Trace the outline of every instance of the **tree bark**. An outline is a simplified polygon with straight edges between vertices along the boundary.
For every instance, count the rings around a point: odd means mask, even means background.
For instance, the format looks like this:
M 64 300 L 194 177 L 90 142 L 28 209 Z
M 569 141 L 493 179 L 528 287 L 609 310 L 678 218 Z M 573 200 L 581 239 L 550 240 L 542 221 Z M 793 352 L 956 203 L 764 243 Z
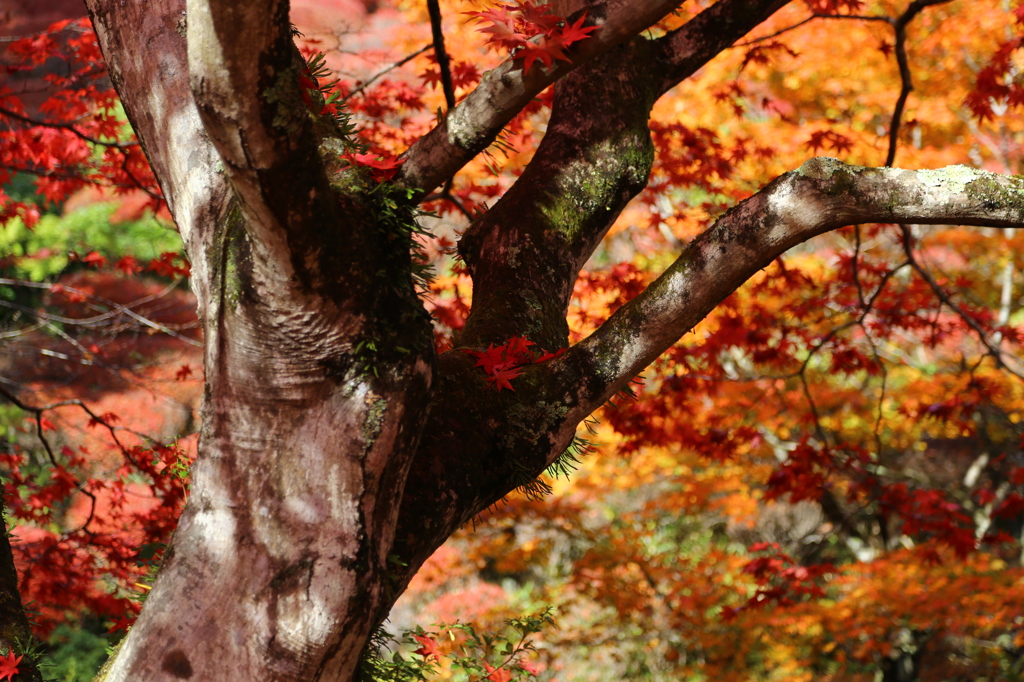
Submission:
M 5 509 L 2 489 L 0 489 L 0 653 L 7 657 L 11 654 L 23 657 L 18 665 L 18 679 L 27 682 L 42 682 L 42 676 L 35 661 L 25 655 L 25 649 L 33 640 L 30 624 L 25 612 L 18 587 L 18 574 L 16 570 L 5 518 Z

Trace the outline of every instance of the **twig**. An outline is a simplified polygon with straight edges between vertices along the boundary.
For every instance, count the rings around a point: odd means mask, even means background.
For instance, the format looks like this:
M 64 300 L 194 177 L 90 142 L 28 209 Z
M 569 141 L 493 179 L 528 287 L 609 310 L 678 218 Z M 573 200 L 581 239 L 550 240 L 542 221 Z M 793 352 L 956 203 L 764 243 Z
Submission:
M 116 148 L 126 148 L 138 146 L 138 142 L 106 142 L 93 137 L 81 132 L 73 124 L 36 120 L 19 114 L 3 107 L 0 107 L 0 115 L 6 116 L 33 126 L 53 128 L 56 129 L 67 130 L 83 140 L 92 144 Z
M 889 134 L 889 146 L 885 166 L 890 167 L 894 164 L 898 140 L 898 134 L 905 105 L 913 86 L 906 48 L 906 27 L 909 22 L 926 7 L 950 2 L 952 0 L 914 0 L 903 14 L 893 22 L 895 33 L 895 52 L 901 80 L 901 91 L 894 109 Z
M 122 171 L 130 178 L 137 188 L 158 202 L 157 206 L 159 209 L 159 203 L 164 202 L 164 198 L 161 193 L 154 192 L 135 176 L 128 167 L 129 153 L 125 148 L 117 148 L 123 157 L 122 164 Z
M 741 43 L 737 43 L 731 46 L 733 48 L 746 47 L 778 37 L 808 23 L 818 17 L 812 15 L 794 24 L 779 30 L 771 34 L 746 41 Z
M 435 58 L 439 66 L 442 86 L 448 110 L 454 109 L 456 104 L 450 67 L 449 58 L 445 49 L 441 14 L 438 0 L 427 0 L 428 12 L 430 17 Z
M 879 21 L 889 23 L 893 23 L 889 17 L 881 16 L 842 14 L 834 14 L 814 13 L 802 20 L 768 35 L 752 39 L 745 42 L 735 44 L 730 47 L 734 48 L 750 46 L 758 43 L 773 39 L 798 28 L 816 19 L 848 19 L 866 21 Z
M 960 317 L 977 335 L 980 342 L 987 350 L 987 354 L 993 358 L 997 366 L 1007 371 L 1024 382 L 1024 376 L 1008 366 L 1004 360 L 1002 351 L 991 343 L 987 337 L 985 330 L 958 305 L 942 288 L 930 273 L 920 263 L 913 254 L 913 237 L 908 226 L 904 224 L 899 224 L 903 237 L 903 249 L 911 266 L 929 286 L 938 299 Z
M 447 183 L 443 191 L 431 194 L 421 199 L 424 202 L 439 200 L 445 200 L 453 204 L 468 220 L 473 221 L 475 217 L 464 205 L 461 201 L 453 196 L 450 191 L 450 187 Z
M 42 415 L 46 408 L 40 408 L 29 405 L 23 402 L 15 395 L 0 385 L 0 395 L 23 411 L 32 413 L 35 418 L 37 436 L 43 445 L 49 459 L 53 466 L 58 466 L 55 455 L 51 446 L 44 433 L 42 422 Z
M 861 234 L 860 225 L 855 225 L 855 249 L 852 264 L 852 277 L 857 289 L 859 302 L 862 308 L 866 307 L 863 290 L 860 279 L 859 272 L 859 260 L 861 248 Z
M 416 57 L 433 48 L 433 44 L 428 44 L 417 51 L 408 55 L 402 59 L 393 63 L 364 82 L 357 88 L 349 93 L 346 97 L 340 101 L 346 102 L 356 95 L 362 92 L 374 82 L 389 72 L 404 65 Z
M 87 327 L 95 327 L 98 323 L 109 319 L 120 313 L 125 315 L 141 324 L 197 347 L 202 347 L 202 343 L 182 335 L 167 327 L 136 313 L 125 305 L 118 304 L 110 300 L 81 291 L 72 287 L 62 287 L 66 291 L 93 299 L 113 309 L 92 317 L 76 319 L 51 314 L 9 302 L 2 302 L 1 305 L 34 315 L 48 321 Z M 17 286 L 50 290 L 51 284 L 0 278 L 0 285 Z M 139 305 L 163 297 L 178 285 L 177 280 L 159 292 L 135 300 L 126 305 Z

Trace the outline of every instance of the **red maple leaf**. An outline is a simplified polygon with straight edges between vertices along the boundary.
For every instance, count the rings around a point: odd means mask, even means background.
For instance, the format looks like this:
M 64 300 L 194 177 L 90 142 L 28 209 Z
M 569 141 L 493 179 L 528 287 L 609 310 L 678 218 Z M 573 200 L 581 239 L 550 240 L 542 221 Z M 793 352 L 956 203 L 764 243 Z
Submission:
M 398 169 L 405 160 L 394 157 L 387 157 L 375 154 L 368 153 L 362 154 L 354 154 L 348 151 L 343 157 L 354 166 L 370 168 L 370 174 L 373 180 L 377 182 L 382 182 L 390 179 L 396 174 Z
M 544 362 L 550 359 L 556 358 L 562 355 L 566 350 L 564 347 L 554 352 L 544 352 L 533 361 L 536 365 L 537 364 Z
M 177 275 L 186 276 L 190 275 L 190 266 L 185 257 L 174 252 L 163 252 L 159 258 L 151 260 L 146 270 L 153 271 L 162 276 L 168 277 L 172 277 Z M 182 264 L 181 266 L 175 264 L 175 260 L 180 260 Z
M 92 250 L 91 252 L 81 258 L 81 262 L 88 265 L 96 267 L 103 267 L 106 263 L 106 258 L 97 252 Z
M 561 59 L 565 59 L 565 55 L 557 45 L 552 43 L 549 39 L 543 38 L 539 46 L 528 42 L 516 55 L 516 58 L 523 58 L 523 65 L 522 69 L 524 73 L 528 72 L 533 64 L 539 60 L 547 67 L 551 66 L 555 58 Z
M 993 512 L 992 516 L 1002 518 L 1017 518 L 1024 509 L 1024 496 L 1017 493 L 1011 493 L 1001 502 Z
M 852 148 L 853 142 L 850 138 L 840 133 L 830 130 L 820 130 L 811 134 L 805 145 L 815 154 L 820 149 L 828 147 L 841 153 L 849 151 Z
M 140 272 L 142 268 L 134 257 L 130 255 L 126 255 L 117 261 L 115 268 L 127 275 L 132 275 Z
M 592 26 L 584 27 L 583 24 L 586 18 L 585 12 L 577 21 L 571 24 L 567 24 L 560 34 L 560 38 L 563 46 L 567 47 L 574 43 L 589 37 L 591 33 L 599 29 L 599 26 Z
M 108 426 L 119 421 L 119 416 L 112 412 L 108 412 L 95 417 L 91 417 L 88 423 L 89 428 L 99 425 Z
M 492 375 L 496 372 L 506 368 L 508 364 L 505 351 L 506 349 L 504 345 L 495 347 L 491 343 L 486 351 L 467 351 L 472 355 L 477 358 L 477 362 L 473 367 L 483 367 L 485 373 Z
M 498 391 L 501 391 L 503 387 L 514 391 L 510 381 L 522 374 L 522 370 L 517 368 L 510 368 L 496 371 L 492 375 L 488 377 L 487 381 L 493 383 Z
M 532 361 L 532 353 L 528 350 L 529 346 L 536 345 L 525 337 L 511 337 L 504 345 L 508 355 L 518 363 L 523 363 Z
M 9 681 L 13 679 L 13 676 L 20 673 L 18 666 L 24 656 L 20 655 L 15 658 L 13 650 L 9 650 L 6 656 L 0 657 L 0 680 L 5 679 Z
M 481 21 L 491 22 L 489 26 L 477 29 L 480 33 L 490 34 L 486 44 L 493 43 L 500 47 L 508 49 L 513 49 L 526 41 L 527 37 L 515 30 L 514 23 L 506 8 L 499 10 L 492 10 L 466 13 L 477 17 Z
M 137 618 L 135 615 L 129 616 L 122 615 L 115 621 L 113 623 L 107 632 L 109 634 L 118 631 L 126 631 L 133 625 Z
M 551 5 L 546 3 L 536 5 L 530 0 L 517 0 L 518 8 L 519 13 L 523 22 L 537 33 L 544 33 L 549 32 L 556 28 L 561 20 L 561 18 L 551 12 Z

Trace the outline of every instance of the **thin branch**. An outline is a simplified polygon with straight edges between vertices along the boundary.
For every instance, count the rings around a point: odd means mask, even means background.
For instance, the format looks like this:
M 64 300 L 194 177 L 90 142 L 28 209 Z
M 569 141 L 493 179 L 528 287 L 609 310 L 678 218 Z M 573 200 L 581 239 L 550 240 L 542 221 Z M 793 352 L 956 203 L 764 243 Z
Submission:
M 889 17 L 880 16 L 842 14 L 834 14 L 814 13 L 802 20 L 768 35 L 752 39 L 742 43 L 738 43 L 731 46 L 734 48 L 750 46 L 773 39 L 796 29 L 816 19 L 848 19 L 866 21 L 879 21 L 887 23 L 894 23 Z
M 36 322 L 34 324 L 14 330 L 4 332 L 0 332 L 0 339 L 6 339 L 15 338 L 26 335 L 44 326 L 45 323 L 41 322 Z
M 69 170 L 47 170 L 26 166 L 20 166 L 0 162 L 0 169 L 33 175 L 37 177 L 54 178 L 59 180 L 76 181 L 92 186 L 126 190 L 141 189 L 136 178 L 130 178 L 134 181 L 130 184 L 106 182 L 96 176 L 85 175 L 84 171 L 77 174 Z M 163 199 L 160 195 L 152 195 L 156 198 Z
M 107 429 L 113 442 L 131 465 L 140 468 L 138 464 L 132 457 L 129 450 L 120 440 L 117 435 L 118 430 L 125 431 L 146 440 L 156 443 L 160 441 L 145 434 L 123 427 L 115 427 L 102 415 L 97 414 L 80 400 L 67 400 L 41 406 L 32 405 L 23 401 L 15 394 L 8 390 L 0 382 L 0 396 L 23 411 L 33 414 L 38 438 L 46 451 L 48 460 L 56 468 L 61 468 L 51 445 L 45 435 L 42 420 L 45 412 L 56 408 L 70 406 L 79 407 L 90 417 L 90 421 Z M 76 480 L 75 489 L 90 499 L 90 511 L 84 522 L 76 529 L 62 533 L 65 538 L 82 531 L 93 538 L 97 534 L 87 528 L 95 517 L 97 499 L 95 494 L 86 489 L 89 480 Z
M 123 157 L 121 167 L 122 171 L 128 176 L 138 189 L 147 195 L 161 203 L 165 201 L 163 194 L 153 191 L 134 175 L 128 167 L 129 154 L 126 148 L 118 148 Z M 157 207 L 160 207 L 158 202 Z
M 821 424 L 820 417 L 816 404 L 811 393 L 805 372 L 802 369 L 799 373 L 799 378 L 805 398 L 809 407 L 813 420 L 815 432 L 824 447 L 829 448 L 829 444 L 828 439 Z
M 881 429 L 883 418 L 883 411 L 885 395 L 888 381 L 888 372 L 883 359 L 874 340 L 871 335 L 870 329 L 863 323 L 863 317 L 860 326 L 865 337 L 872 350 L 872 356 L 879 369 L 881 376 L 881 384 L 877 407 L 877 415 L 873 431 L 873 435 L 877 452 L 877 456 L 881 459 L 882 451 Z M 904 263 L 901 267 L 908 264 Z
M 845 19 L 865 21 L 874 21 L 888 23 L 893 23 L 893 21 L 890 17 L 877 15 L 865 15 L 843 14 L 828 14 L 820 13 L 814 15 L 814 18 L 831 19 Z
M 20 400 L 16 395 L 5 388 L 0 383 L 0 396 L 6 399 L 20 409 L 35 414 L 41 430 L 41 418 L 43 413 L 61 407 L 77 407 L 87 414 L 92 422 L 107 429 L 114 443 L 129 462 L 136 466 L 138 465 L 131 457 L 128 449 L 121 441 L 117 435 L 118 430 L 158 444 L 161 440 L 127 427 L 118 427 L 108 422 L 103 415 L 98 414 L 81 400 L 77 399 L 64 400 L 40 406 L 34 406 Z M 47 448 L 53 461 L 57 465 L 51 449 Z
M 859 265 L 859 261 L 861 250 L 861 232 L 860 225 L 856 225 L 854 230 L 855 234 L 855 248 L 852 261 L 851 274 L 857 290 L 859 302 L 862 308 L 866 308 L 863 288 L 860 280 Z
M 56 467 L 58 464 L 53 449 L 45 435 L 42 420 L 44 411 L 48 408 L 36 407 L 23 402 L 15 395 L 0 385 L 0 397 L 5 398 L 9 402 L 25 412 L 33 413 L 35 420 L 37 435 L 44 448 L 51 463 Z
M 810 22 L 819 15 L 812 15 L 796 23 L 768 35 L 756 38 L 740 43 L 733 44 L 732 48 L 737 48 L 750 46 L 776 38 L 800 27 Z
M 81 139 L 92 144 L 108 147 L 119 148 L 125 148 L 138 146 L 138 142 L 113 142 L 103 141 L 81 132 L 72 124 L 47 121 L 41 121 L 27 117 L 0 106 L 0 115 L 12 118 L 28 125 L 69 131 Z
M 898 135 L 906 102 L 913 87 L 912 78 L 906 48 L 906 27 L 910 21 L 926 7 L 947 3 L 952 0 L 914 0 L 903 14 L 898 17 L 893 24 L 895 31 L 895 52 L 901 80 L 901 90 L 893 112 L 889 135 L 889 148 L 884 166 L 892 166 L 894 162 L 898 143 Z
M 926 282 L 938 299 L 962 319 L 976 334 L 980 343 L 987 349 L 987 355 L 991 356 L 998 367 L 1002 368 L 1024 382 L 1024 375 L 1009 367 L 1004 360 L 1004 355 L 1000 348 L 989 340 L 986 331 L 944 291 L 928 270 L 920 264 L 913 252 L 913 237 L 907 224 L 899 224 L 902 234 L 902 247 L 911 266 L 922 278 Z
M 444 200 L 449 202 L 454 206 L 471 222 L 476 218 L 465 206 L 462 202 L 451 194 L 450 186 L 446 184 L 445 188 L 440 192 L 433 193 L 423 198 L 422 201 L 425 202 L 440 200 Z
M 445 48 L 441 13 L 438 0 L 427 0 L 428 12 L 430 17 L 435 57 L 439 67 L 442 86 L 448 110 L 452 110 L 456 105 L 449 58 Z
M 113 309 L 92 317 L 76 319 L 55 315 L 9 302 L 4 302 L 0 304 L 24 312 L 31 314 L 48 321 L 87 327 L 96 327 L 99 322 L 105 321 L 119 314 L 123 314 L 141 324 L 197 347 L 202 347 L 202 343 L 179 334 L 169 327 L 156 322 L 133 311 L 127 306 L 140 305 L 163 297 L 176 287 L 180 280 L 177 280 L 159 292 L 142 297 L 124 305 L 112 301 L 71 287 L 62 287 L 66 291 L 95 300 Z M 51 284 L 0 278 L 0 285 L 17 286 L 50 290 Z
M 398 61 L 393 63 L 384 69 L 375 74 L 346 96 L 341 102 L 346 102 L 350 99 L 363 91 L 377 80 L 391 71 L 404 65 L 416 57 L 433 48 L 433 44 L 428 44 Z

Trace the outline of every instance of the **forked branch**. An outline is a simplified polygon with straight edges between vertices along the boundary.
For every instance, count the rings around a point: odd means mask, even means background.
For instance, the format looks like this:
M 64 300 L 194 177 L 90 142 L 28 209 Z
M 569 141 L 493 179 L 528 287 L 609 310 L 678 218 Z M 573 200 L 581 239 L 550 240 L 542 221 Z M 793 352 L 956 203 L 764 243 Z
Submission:
M 431 131 L 410 148 L 395 183 L 404 188 L 417 190 L 414 200 L 419 200 L 445 182 L 474 157 L 493 142 L 502 129 L 539 93 L 581 64 L 642 32 L 681 4 L 678 0 L 606 0 L 588 7 L 586 25 L 601 26 L 589 39 L 578 42 L 568 50 L 571 60 L 557 62 L 548 68 L 535 64 L 524 74 L 522 61 L 511 57 L 496 68 L 485 74 L 477 88 L 467 96 Z

